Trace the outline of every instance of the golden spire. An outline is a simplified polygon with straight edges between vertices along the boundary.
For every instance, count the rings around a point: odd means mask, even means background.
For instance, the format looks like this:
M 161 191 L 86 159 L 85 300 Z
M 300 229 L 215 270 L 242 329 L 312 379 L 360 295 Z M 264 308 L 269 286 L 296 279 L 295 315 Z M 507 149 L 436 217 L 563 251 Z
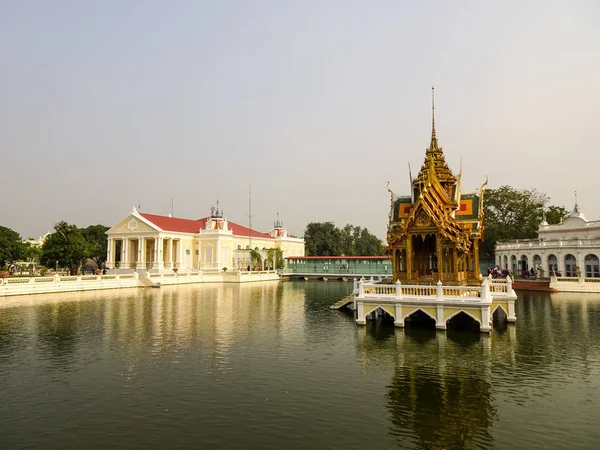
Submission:
M 431 152 L 438 150 L 438 146 L 435 127 L 435 103 L 434 90 L 434 86 L 432 86 L 432 130 L 430 146 L 428 150 Z

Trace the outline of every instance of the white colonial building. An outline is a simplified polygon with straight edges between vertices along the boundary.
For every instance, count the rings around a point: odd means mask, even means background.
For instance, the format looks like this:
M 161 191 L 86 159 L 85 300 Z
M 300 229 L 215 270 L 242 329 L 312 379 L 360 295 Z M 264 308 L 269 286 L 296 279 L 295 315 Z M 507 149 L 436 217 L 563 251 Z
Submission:
M 185 219 L 138 212 L 135 207 L 128 216 L 107 231 L 108 238 L 106 267 L 113 268 L 143 270 L 158 272 L 175 269 L 182 272 L 202 270 L 242 269 L 247 267 L 250 263 L 249 259 L 250 249 L 258 250 L 265 259 L 268 249 L 280 249 L 283 257 L 296 256 L 304 256 L 304 239 L 289 236 L 278 219 L 270 233 L 262 233 L 232 222 L 227 221 L 218 208 L 211 208 L 211 215 L 197 220 Z
M 587 279 L 600 287 L 599 280 L 592 280 L 600 277 L 600 220 L 588 221 L 576 204 L 573 212 L 561 223 L 557 225 L 550 225 L 544 220 L 540 225 L 538 232 L 538 239 L 528 239 L 498 242 L 495 249 L 495 258 L 499 268 L 510 270 L 516 273 L 533 268 L 536 270 L 541 269 L 541 277 L 547 277 L 576 278 Z

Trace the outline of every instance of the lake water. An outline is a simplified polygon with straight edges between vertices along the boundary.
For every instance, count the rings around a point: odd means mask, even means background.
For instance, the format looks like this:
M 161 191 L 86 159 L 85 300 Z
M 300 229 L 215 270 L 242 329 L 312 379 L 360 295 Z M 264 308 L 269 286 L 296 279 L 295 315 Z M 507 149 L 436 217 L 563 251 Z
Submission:
M 0 299 L 0 448 L 87 449 L 188 449 L 192 448 L 259 449 L 520 448 L 599 448 L 600 438 L 600 295 L 518 293 L 516 325 L 500 326 L 490 334 L 401 329 L 379 326 L 358 327 L 349 314 L 328 309 L 330 305 L 352 291 L 352 283 L 320 282 L 278 282 L 238 285 L 198 285 L 23 297 Z

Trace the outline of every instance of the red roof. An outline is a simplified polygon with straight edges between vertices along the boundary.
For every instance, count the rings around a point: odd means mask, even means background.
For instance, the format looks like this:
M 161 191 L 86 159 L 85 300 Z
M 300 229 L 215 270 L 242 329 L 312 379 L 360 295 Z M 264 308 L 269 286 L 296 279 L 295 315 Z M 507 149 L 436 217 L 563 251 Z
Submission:
M 141 216 L 163 230 L 168 231 L 188 233 L 196 234 L 205 228 L 205 225 L 209 217 L 196 220 L 177 218 L 167 216 L 163 216 L 145 213 L 140 213 Z M 250 230 L 246 227 L 232 222 L 228 222 L 229 229 L 237 236 L 247 236 L 251 235 L 252 237 L 274 239 L 269 234 L 259 232 L 254 230 Z
M 329 259 L 333 260 L 350 259 L 378 259 L 387 260 L 392 259 L 388 256 L 291 256 L 284 259 Z

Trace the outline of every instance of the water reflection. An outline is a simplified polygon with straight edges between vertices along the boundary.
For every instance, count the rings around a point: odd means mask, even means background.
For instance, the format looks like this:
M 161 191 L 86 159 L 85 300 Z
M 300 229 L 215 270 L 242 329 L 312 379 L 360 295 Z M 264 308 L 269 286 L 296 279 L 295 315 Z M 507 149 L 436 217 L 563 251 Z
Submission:
M 30 443 L 32 448 L 73 447 L 84 441 L 92 448 L 107 448 L 115 438 L 123 439 L 121 448 L 141 448 L 149 442 L 171 449 L 176 441 L 180 447 L 275 448 L 322 448 L 513 448 L 594 446 L 600 437 L 595 424 L 600 411 L 600 301 L 598 296 L 521 293 L 517 305 L 518 325 L 495 327 L 490 335 L 455 330 L 399 329 L 371 324 L 357 328 L 352 316 L 328 308 L 351 291 L 351 282 L 294 282 L 237 285 L 176 286 L 157 289 L 78 293 L 11 299 L 0 307 L 0 383 L 11 396 L 0 405 L 0 436 L 3 421 L 11 421 L 8 442 Z M 44 419 L 33 424 L 32 413 Z M 60 405 L 61 415 L 54 415 L 55 405 Z
M 489 337 L 465 332 L 446 333 L 427 329 L 391 329 L 368 325 L 359 338 L 358 351 L 365 370 L 370 371 L 375 367 L 390 363 L 393 367 L 393 375 L 386 392 L 386 404 L 390 417 L 390 434 L 396 437 L 398 446 L 405 447 L 409 441 L 421 448 L 453 448 L 494 447 L 490 429 L 497 416 L 496 410 L 492 403 L 492 389 L 490 379 Z

